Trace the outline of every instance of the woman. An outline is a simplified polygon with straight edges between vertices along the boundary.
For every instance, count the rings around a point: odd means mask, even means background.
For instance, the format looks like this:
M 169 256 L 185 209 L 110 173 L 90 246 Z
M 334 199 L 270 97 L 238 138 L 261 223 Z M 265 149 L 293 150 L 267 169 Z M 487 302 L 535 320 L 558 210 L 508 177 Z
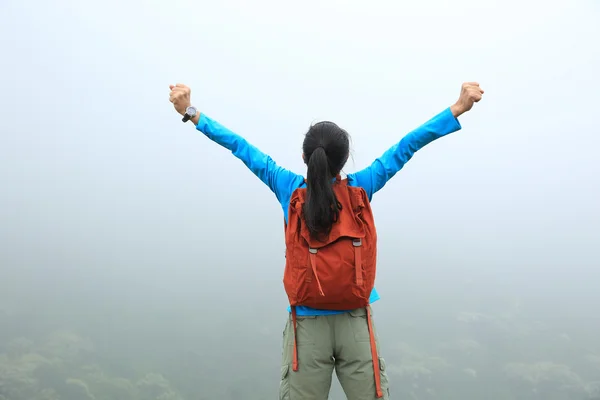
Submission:
M 349 156 L 349 134 L 333 122 L 321 122 L 311 126 L 304 138 L 302 155 L 307 168 L 306 178 L 279 166 L 268 156 L 237 135 L 191 106 L 189 87 L 181 84 L 171 85 L 170 100 L 185 123 L 189 120 L 210 139 L 228 149 L 271 189 L 281 204 L 286 224 L 286 271 L 283 279 L 292 306 L 288 308 L 289 317 L 284 332 L 283 358 L 281 372 L 280 399 L 327 400 L 334 368 L 348 400 L 389 399 L 388 381 L 383 358 L 379 354 L 379 345 L 371 318 L 369 305 L 380 299 L 373 285 L 375 266 L 374 253 L 369 264 L 368 247 L 364 247 L 363 266 L 358 262 L 356 278 L 369 289 L 364 302 L 365 307 L 345 309 L 342 303 L 331 302 L 331 290 L 335 291 L 336 276 L 328 280 L 331 265 L 321 259 L 317 272 L 312 256 L 322 249 L 313 243 L 325 242 L 330 234 L 349 219 L 348 210 L 353 208 L 350 197 L 364 195 L 366 199 L 364 206 L 369 216 L 371 199 L 411 158 L 415 152 L 436 139 L 461 129 L 457 117 L 471 109 L 484 93 L 476 82 L 462 84 L 458 101 L 404 137 L 366 168 L 358 172 L 350 174 L 342 182 L 339 175 Z M 303 305 L 301 299 L 293 303 L 289 288 L 294 277 L 289 273 L 290 263 L 296 262 L 298 257 L 287 257 L 291 241 L 301 236 L 288 232 L 289 214 L 297 212 L 298 224 L 294 229 L 307 232 L 304 245 L 312 254 L 306 253 L 307 267 L 306 283 L 318 286 L 318 294 L 303 304 L 336 304 L 328 309 Z M 371 277 L 370 282 L 363 283 L 362 276 Z M 374 228 L 372 238 L 376 242 Z M 372 221 L 367 217 L 366 224 Z

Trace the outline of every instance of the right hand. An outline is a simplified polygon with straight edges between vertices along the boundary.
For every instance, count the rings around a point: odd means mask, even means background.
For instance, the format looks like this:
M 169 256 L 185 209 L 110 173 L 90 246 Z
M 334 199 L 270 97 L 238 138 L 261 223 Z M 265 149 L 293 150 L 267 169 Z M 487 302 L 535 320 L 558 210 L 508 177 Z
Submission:
M 482 98 L 484 91 L 480 88 L 479 83 L 475 82 L 468 82 L 463 84 L 461 88 L 461 92 L 459 98 L 455 104 L 451 108 L 452 113 L 456 117 L 470 110 L 473 106 L 475 102 L 479 102 Z
M 176 111 L 183 116 L 185 114 L 186 110 L 191 104 L 191 98 L 190 100 L 191 93 L 191 89 L 187 86 L 183 84 L 169 85 L 171 91 L 170 92 L 169 100 L 173 104 Z

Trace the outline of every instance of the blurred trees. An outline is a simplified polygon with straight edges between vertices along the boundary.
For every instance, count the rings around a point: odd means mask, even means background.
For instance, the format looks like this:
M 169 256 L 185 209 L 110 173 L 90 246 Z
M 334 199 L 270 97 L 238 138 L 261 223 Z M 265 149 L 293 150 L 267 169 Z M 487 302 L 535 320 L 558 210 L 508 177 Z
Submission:
M 11 330 L 1 331 L 0 352 L 0 400 L 177 400 L 234 399 L 261 400 L 276 397 L 281 339 L 281 332 L 267 332 L 260 326 L 249 327 L 241 339 L 237 332 L 224 333 L 218 329 L 213 332 L 221 341 L 207 337 L 197 338 L 192 330 L 188 339 L 170 340 L 171 334 L 160 337 L 158 332 L 146 343 L 137 331 L 127 338 L 139 337 L 135 343 L 128 344 L 121 336 L 106 338 L 102 335 L 92 338 L 78 331 L 66 329 L 31 333 L 30 337 L 6 334 L 17 331 L 14 319 L 0 315 L 0 327 L 11 326 Z M 446 328 L 434 334 L 429 332 L 425 339 L 407 339 L 400 328 L 397 332 L 388 332 L 396 337 L 381 338 L 391 384 L 392 398 L 416 400 L 458 400 L 471 399 L 506 400 L 600 400 L 600 343 L 595 336 L 576 336 L 583 328 L 575 327 L 570 331 L 559 329 L 514 313 L 494 315 L 477 312 L 460 312 L 440 323 Z M 405 325 L 419 329 L 419 321 L 405 321 Z M 341 399 L 339 389 L 333 389 L 332 400 Z M 190 350 L 190 343 L 195 343 L 195 351 Z M 29 325 L 20 332 L 30 332 Z
M 50 334 L 44 341 L 37 344 L 26 338 L 15 338 L 4 346 L 6 352 L 0 355 L 0 399 L 5 400 L 181 400 L 182 398 L 165 377 L 157 373 L 149 373 L 139 376 L 134 374 L 125 377 L 112 375 L 109 370 L 100 365 L 102 358 L 95 354 L 93 343 L 88 339 L 68 331 L 61 331 Z

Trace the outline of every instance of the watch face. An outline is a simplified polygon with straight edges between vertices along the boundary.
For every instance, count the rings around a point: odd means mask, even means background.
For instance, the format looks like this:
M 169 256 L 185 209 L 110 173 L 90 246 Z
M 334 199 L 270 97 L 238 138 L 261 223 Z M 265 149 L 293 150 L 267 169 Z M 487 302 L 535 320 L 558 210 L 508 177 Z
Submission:
M 186 114 L 187 114 L 193 117 L 194 115 L 195 117 L 196 112 L 196 108 L 192 106 L 191 106 L 186 109 Z

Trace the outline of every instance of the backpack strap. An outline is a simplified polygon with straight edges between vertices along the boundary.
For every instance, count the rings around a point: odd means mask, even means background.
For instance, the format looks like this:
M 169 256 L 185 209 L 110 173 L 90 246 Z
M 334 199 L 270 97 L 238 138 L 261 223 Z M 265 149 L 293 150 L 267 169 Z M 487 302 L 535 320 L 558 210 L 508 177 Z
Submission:
M 353 240 L 353 244 L 355 253 L 355 265 L 356 283 L 359 287 L 363 285 L 362 270 L 362 254 L 361 249 L 362 243 L 362 239 L 357 239 Z
M 316 255 L 318 251 L 317 249 L 313 248 L 309 248 L 309 256 L 311 267 L 317 283 L 319 290 L 321 296 L 325 296 L 317 273 L 316 264 Z M 307 274 L 307 283 L 309 278 L 310 274 Z
M 298 371 L 298 364 L 297 343 L 297 327 L 296 329 L 297 321 L 296 306 L 291 306 L 292 315 L 293 335 L 294 339 L 293 348 L 293 353 L 292 370 L 294 371 Z
M 383 398 L 383 393 L 381 387 L 380 368 L 379 361 L 375 339 L 374 334 L 371 313 L 371 308 L 369 304 L 366 308 L 367 314 L 367 319 L 370 341 L 371 352 L 375 382 L 376 390 L 376 398 Z

